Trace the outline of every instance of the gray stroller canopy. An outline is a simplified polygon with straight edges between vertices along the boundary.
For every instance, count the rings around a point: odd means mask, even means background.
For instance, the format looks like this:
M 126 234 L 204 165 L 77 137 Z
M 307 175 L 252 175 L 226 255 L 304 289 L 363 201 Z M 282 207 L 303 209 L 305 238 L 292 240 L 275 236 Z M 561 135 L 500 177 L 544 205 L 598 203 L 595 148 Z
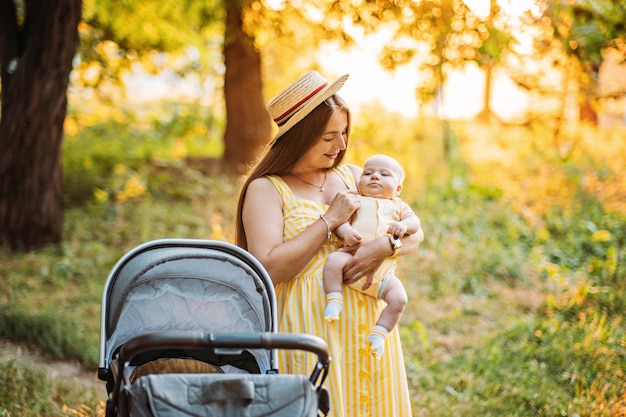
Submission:
M 121 258 L 110 273 L 103 292 L 100 352 L 100 368 L 106 368 L 120 347 L 133 337 L 146 333 L 165 330 L 196 331 L 219 333 L 254 333 L 275 331 L 275 304 L 271 280 L 256 259 L 240 248 L 224 242 L 187 239 L 160 239 L 139 246 Z M 275 366 L 270 351 L 257 349 L 250 352 L 255 358 L 261 374 Z

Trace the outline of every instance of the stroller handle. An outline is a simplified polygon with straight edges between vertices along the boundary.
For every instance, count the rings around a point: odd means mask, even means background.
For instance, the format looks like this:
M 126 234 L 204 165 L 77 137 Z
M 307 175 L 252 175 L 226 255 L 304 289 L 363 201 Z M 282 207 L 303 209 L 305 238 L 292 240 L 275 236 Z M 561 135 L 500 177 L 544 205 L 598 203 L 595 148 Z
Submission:
M 327 366 L 330 360 L 327 343 L 322 339 L 314 335 L 297 333 L 274 333 L 270 332 L 258 333 L 211 333 L 195 331 L 191 332 L 171 331 L 161 331 L 148 333 L 131 338 L 122 346 L 119 356 L 122 361 L 127 361 L 142 353 L 157 349 L 190 348 L 239 348 L 292 349 L 305 350 L 317 354 L 318 360 L 322 365 Z

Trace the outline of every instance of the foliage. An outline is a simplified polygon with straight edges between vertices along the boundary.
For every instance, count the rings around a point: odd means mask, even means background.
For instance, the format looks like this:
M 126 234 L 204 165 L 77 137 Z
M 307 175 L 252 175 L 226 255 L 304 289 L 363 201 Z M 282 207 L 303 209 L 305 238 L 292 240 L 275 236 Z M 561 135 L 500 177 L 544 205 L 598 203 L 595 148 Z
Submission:
M 426 230 L 428 251 L 421 258 L 421 266 L 428 271 L 420 286 L 408 285 L 424 306 L 406 314 L 408 327 L 402 332 L 412 354 L 407 368 L 414 388 L 414 402 L 421 415 L 550 416 L 570 415 L 617 416 L 625 412 L 624 375 L 626 368 L 626 340 L 624 336 L 624 260 L 625 218 L 624 193 L 604 193 L 604 187 L 614 188 L 626 154 L 620 141 L 613 142 L 612 133 L 581 129 L 568 139 L 576 141 L 576 151 L 556 159 L 545 146 L 539 153 L 533 150 L 533 135 L 524 136 L 513 130 L 500 133 L 509 140 L 491 139 L 489 147 L 480 139 L 490 135 L 473 123 L 470 129 L 456 129 L 469 174 L 462 179 L 452 178 L 439 186 L 440 191 L 430 187 L 431 198 L 421 199 L 420 211 Z M 473 269 L 472 265 L 489 265 L 489 258 L 505 273 L 495 276 L 487 266 Z M 604 171 L 608 180 L 601 185 L 585 180 L 594 176 Z M 451 292 L 457 292 L 460 300 L 451 300 Z M 446 314 L 436 314 L 439 308 L 448 309 Z M 484 193 L 484 188 L 502 191 Z M 496 235 L 490 243 L 484 236 Z
M 23 310 L 23 306 L 13 309 L 0 306 L 0 336 L 13 338 L 42 349 L 49 356 L 56 359 L 66 358 L 79 360 L 85 363 L 93 362 L 95 351 L 95 346 L 85 347 L 83 338 L 81 336 L 81 326 L 71 316 L 59 321 L 59 311 L 46 311 L 38 313 Z
M 548 86 L 550 79 L 545 71 L 529 75 L 526 69 L 515 76 L 522 87 L 554 97 L 558 97 L 561 109 L 557 121 L 564 116 L 566 95 L 575 95 L 580 107 L 580 116 L 583 121 L 597 122 L 598 101 L 604 95 L 622 96 L 625 91 L 609 91 L 600 88 L 599 79 L 600 71 L 609 51 L 623 62 L 626 57 L 624 23 L 626 16 L 626 3 L 622 1 L 603 0 L 599 1 L 560 1 L 542 0 L 536 4 L 541 13 L 527 13 L 524 17 L 525 24 L 533 27 L 533 56 L 527 59 L 540 60 L 544 67 L 558 70 L 561 80 Z M 573 91 L 574 84 L 577 90 Z
M 0 416 L 31 417 L 46 415 L 51 417 L 69 415 L 82 416 L 103 415 L 103 401 L 95 398 L 94 393 L 90 393 L 83 387 L 64 381 L 52 381 L 43 370 L 19 363 L 13 360 L 0 363 Z
M 71 206 L 89 203 L 95 196 L 98 201 L 122 201 L 129 198 L 163 194 L 177 195 L 184 198 L 207 191 L 201 183 L 202 179 L 193 169 L 185 167 L 184 163 L 189 153 L 199 157 L 217 158 L 221 153 L 222 142 L 206 123 L 202 114 L 186 113 L 174 113 L 170 120 L 156 120 L 151 123 L 150 129 L 138 128 L 131 117 L 119 122 L 114 120 L 82 129 L 74 135 L 68 135 L 64 143 L 64 189 L 66 202 Z M 184 187 L 172 187 L 169 171 L 186 171 L 187 178 L 195 177 L 199 180 Z
M 523 250 L 522 262 L 530 264 L 542 274 L 547 294 L 540 314 L 509 318 L 499 322 L 501 327 L 476 344 L 464 344 L 451 358 L 432 366 L 428 373 L 433 379 L 418 378 L 418 392 L 426 392 L 417 400 L 418 407 L 433 411 L 433 416 L 454 414 L 496 416 L 502 415 L 535 416 L 585 415 L 604 416 L 621 415 L 624 411 L 624 373 L 626 366 L 623 314 L 624 272 L 617 269 L 624 257 L 623 240 L 626 235 L 619 222 L 608 225 L 613 233 L 603 230 L 588 234 L 583 228 L 569 227 L 581 221 L 578 216 L 567 215 L 568 238 L 552 236 L 548 241 L 563 243 L 563 250 L 545 247 L 545 240 L 535 241 L 532 250 Z M 475 281 L 476 293 L 494 291 L 492 281 Z M 586 277 L 579 270 L 610 278 L 608 282 Z M 439 302 L 446 291 L 433 285 L 431 289 Z M 523 294 L 524 282 L 517 281 L 513 286 Z M 436 413 L 437 405 L 446 404 L 445 412 Z M 470 233 L 465 237 L 472 242 L 479 237 Z M 524 280 L 532 279 L 532 274 L 524 274 Z M 549 253 L 557 258 L 551 263 Z M 566 254 L 574 255 L 576 259 L 566 258 Z M 446 253 L 447 249 L 441 246 L 440 251 Z M 484 248 L 477 251 L 484 254 Z
M 460 0 L 443 1 L 401 2 L 394 10 L 394 37 L 382 52 L 381 61 L 384 67 L 391 68 L 408 63 L 415 63 L 423 83 L 419 88 L 418 97 L 426 103 L 434 98 L 438 91 L 453 70 L 463 69 L 468 63 L 474 62 L 481 68 L 489 70 L 493 67 L 504 62 L 503 56 L 511 52 L 515 39 L 511 30 L 507 27 L 500 8 L 496 2 L 490 2 L 490 13 L 486 16 L 479 16 Z
M 83 86 L 96 88 L 122 84 L 122 75 L 138 64 L 145 72 L 153 74 L 167 69 L 178 76 L 183 76 L 195 73 L 207 73 L 216 75 L 212 62 L 219 61 L 220 43 L 215 44 L 212 39 L 223 35 L 223 11 L 220 0 L 203 0 L 168 3 L 145 1 L 125 1 L 122 5 L 118 2 L 106 0 L 89 0 L 84 2 L 83 21 L 79 27 L 81 39 L 80 58 L 76 71 L 80 75 L 77 79 Z
M 226 11 L 226 2 L 221 0 L 190 0 L 164 5 L 159 1 L 125 1 L 121 8 L 117 2 L 108 0 L 87 0 L 85 4 L 83 21 L 79 28 L 81 46 L 74 76 L 75 86 L 92 92 L 109 104 L 114 104 L 118 95 L 124 92 L 124 76 L 130 72 L 154 74 L 166 74 L 171 77 L 193 79 L 204 85 L 208 82 L 216 84 L 216 91 L 222 88 L 224 69 L 223 52 Z M 298 1 L 271 2 L 246 0 L 240 2 L 243 10 L 241 29 L 253 39 L 255 46 L 263 55 L 264 73 L 273 74 L 264 81 L 270 92 L 277 88 L 274 80 L 293 79 L 315 64 L 311 57 L 321 42 L 332 42 L 343 47 L 355 42 L 344 28 L 343 16 L 327 1 L 303 3 Z
M 597 73 L 603 59 L 602 54 L 606 48 L 622 49 L 626 38 L 626 27 L 624 23 L 626 15 L 626 1 L 593 1 L 585 0 L 561 4 L 557 2 L 551 2 L 549 13 L 553 21 L 557 38 L 562 42 L 567 54 L 576 56 L 588 74 Z
M 489 340 L 478 350 L 469 348 L 445 365 L 446 375 L 455 375 L 449 379 L 436 381 L 445 386 L 445 390 L 451 397 L 450 411 L 457 415 L 473 415 L 496 416 L 506 415 L 531 416 L 537 415 L 546 416 L 579 415 L 591 416 L 616 415 L 624 411 L 623 394 L 624 347 L 620 345 L 619 325 L 608 325 L 597 315 L 567 326 L 557 321 L 531 319 L 523 320 Z

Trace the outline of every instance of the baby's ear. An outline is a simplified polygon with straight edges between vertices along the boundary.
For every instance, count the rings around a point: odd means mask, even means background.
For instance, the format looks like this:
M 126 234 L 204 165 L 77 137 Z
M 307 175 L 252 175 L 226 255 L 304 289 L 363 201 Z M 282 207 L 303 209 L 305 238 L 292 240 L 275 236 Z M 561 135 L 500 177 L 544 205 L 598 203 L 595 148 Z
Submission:
M 396 191 L 396 195 L 400 195 L 401 192 L 403 187 L 402 188 L 402 184 L 398 184 Z

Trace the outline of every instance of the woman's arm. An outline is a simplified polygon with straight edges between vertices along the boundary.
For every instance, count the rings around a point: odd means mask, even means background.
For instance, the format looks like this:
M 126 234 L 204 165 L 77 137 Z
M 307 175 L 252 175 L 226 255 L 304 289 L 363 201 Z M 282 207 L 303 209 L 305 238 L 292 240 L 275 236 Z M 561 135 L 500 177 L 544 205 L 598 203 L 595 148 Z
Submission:
M 266 178 L 258 178 L 249 184 L 245 197 L 242 213 L 242 219 L 249 252 L 258 259 L 265 268 L 275 284 L 292 278 L 313 256 L 327 237 L 326 226 L 321 219 L 315 222 L 296 238 L 288 242 L 283 242 L 283 233 L 284 221 L 282 211 L 282 199 L 276 187 Z
M 295 238 L 287 242 L 283 242 L 283 232 L 284 222 L 282 210 L 282 199 L 278 191 L 268 178 L 258 178 L 249 184 L 245 197 L 242 213 L 243 226 L 245 230 L 248 248 L 249 252 L 258 259 L 265 268 L 275 284 L 291 279 L 311 260 L 328 237 L 328 229 L 326 223 L 320 218 L 310 225 Z M 358 207 L 359 200 L 353 192 L 337 193 L 325 215 L 331 230 L 347 220 Z
M 344 281 L 348 283 L 353 283 L 364 276 L 368 277 L 363 289 L 367 289 L 371 284 L 374 272 L 380 267 L 384 259 L 392 255 L 393 251 L 387 236 L 382 236 L 368 242 L 362 243 L 355 252 L 353 256 L 343 269 L 344 277 Z M 401 256 L 411 252 L 417 248 L 424 238 L 423 231 L 420 226 L 416 233 L 410 235 L 406 235 L 401 239 L 402 245 L 397 255 Z

